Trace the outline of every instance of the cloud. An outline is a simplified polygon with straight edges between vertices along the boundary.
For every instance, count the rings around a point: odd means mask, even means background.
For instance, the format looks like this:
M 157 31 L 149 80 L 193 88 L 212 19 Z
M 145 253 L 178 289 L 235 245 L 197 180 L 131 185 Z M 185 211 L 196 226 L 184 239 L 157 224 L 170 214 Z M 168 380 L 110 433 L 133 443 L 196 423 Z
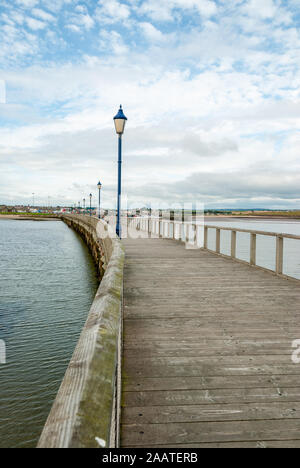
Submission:
M 75 9 L 75 13 L 71 14 L 67 20 L 72 22 L 71 23 L 81 29 L 82 27 L 86 30 L 88 31 L 92 29 L 94 27 L 95 23 L 93 18 L 91 17 L 86 8 L 86 7 L 81 6 L 83 7 Z
M 26 20 L 26 22 L 29 28 L 35 31 L 41 30 L 45 28 L 46 27 L 46 23 L 39 20 L 35 19 L 31 17 L 27 17 Z
M 266 0 L 262 1 L 258 0 L 249 0 L 246 4 L 243 9 L 245 13 L 250 15 L 251 16 L 259 17 L 263 19 L 267 19 L 274 18 L 274 17 L 278 11 L 278 8 L 274 1 L 275 0 Z
M 168 0 L 168 2 L 162 2 L 158 0 L 145 0 L 140 7 L 140 13 L 148 16 L 155 21 L 174 21 L 178 16 L 176 10 L 179 10 L 186 15 L 189 10 L 190 14 L 193 11 L 199 14 L 204 17 L 210 17 L 216 14 L 218 10 L 215 2 L 211 0 Z
M 41 19 L 42 20 L 47 22 L 48 21 L 50 22 L 55 21 L 55 17 L 51 14 L 43 10 L 38 8 L 34 8 L 31 12 L 34 16 Z
M 37 5 L 39 2 L 39 0 L 18 0 L 15 2 L 19 5 L 30 9 Z
M 99 6 L 96 10 L 95 15 L 100 24 L 113 24 L 119 22 L 125 22 L 129 19 L 130 15 L 130 9 L 127 5 L 116 0 L 112 0 L 108 1 L 99 1 Z
M 6 85 L 4 80 L 0 79 L 0 104 L 5 104 L 6 100 Z
M 182 148 L 185 155 L 187 151 L 195 154 L 200 157 L 207 156 L 214 156 L 223 155 L 229 151 L 234 152 L 238 151 L 238 146 L 236 142 L 230 140 L 225 138 L 220 141 L 204 142 L 198 135 L 191 133 L 187 133 L 184 137 L 182 143 Z
M 176 8 L 189 9 L 194 9 L 199 12 L 202 16 L 208 17 L 212 16 L 216 14 L 218 10 L 215 2 L 211 0 L 171 0 L 171 5 Z
M 3 123 L 0 129 L 0 199 L 16 196 L 20 199 L 33 190 L 46 197 L 51 190 L 65 200 L 82 198 L 82 192 L 93 190 L 93 180 L 101 178 L 105 187 L 103 198 L 110 207 L 115 203 L 117 142 L 112 120 L 121 102 L 129 119 L 124 137 L 124 190 L 132 199 L 169 201 L 199 197 L 208 204 L 231 205 L 259 203 L 269 206 L 276 204 L 297 205 L 299 180 L 300 71 L 299 66 L 300 34 L 295 2 L 265 1 L 258 9 L 256 1 L 228 0 L 211 1 L 173 0 L 162 2 L 157 0 L 96 2 L 74 2 L 70 0 L 46 0 L 42 2 L 4 2 L 0 18 L 0 78 L 7 83 L 7 102 L 0 105 L 0 116 Z
M 65 27 L 70 30 L 76 33 L 81 33 L 81 28 L 79 26 L 72 24 L 67 24 Z
M 114 54 L 118 56 L 125 55 L 128 53 L 129 49 L 127 45 L 125 43 L 121 35 L 116 31 L 111 31 L 109 32 L 105 30 L 103 30 L 100 34 L 100 39 L 99 44 L 101 49 L 106 51 L 110 51 Z
M 160 30 L 153 26 L 151 23 L 147 22 L 143 22 L 139 24 L 146 38 L 151 41 L 155 42 L 159 42 L 163 40 L 164 39 L 164 35 L 162 34 Z

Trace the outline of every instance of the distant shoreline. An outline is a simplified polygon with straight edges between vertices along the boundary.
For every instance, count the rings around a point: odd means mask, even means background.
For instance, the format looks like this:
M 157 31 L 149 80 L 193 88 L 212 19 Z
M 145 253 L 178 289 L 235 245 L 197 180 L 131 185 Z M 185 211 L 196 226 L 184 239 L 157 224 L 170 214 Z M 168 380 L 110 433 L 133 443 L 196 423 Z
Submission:
M 0 213 L 0 220 L 3 219 L 19 220 L 26 221 L 56 221 L 60 219 L 60 217 L 58 216 L 52 215 L 48 216 L 46 215 L 42 216 L 36 215 L 38 216 L 30 215 L 26 216 L 22 215 L 1 215 Z
M 263 215 L 259 216 L 251 215 L 244 215 L 246 216 L 240 215 L 235 216 L 229 215 L 213 215 L 209 216 L 205 215 L 205 219 L 206 221 L 213 220 L 245 220 L 277 220 L 292 221 L 290 220 L 300 221 L 300 215 L 299 217 L 293 216 L 289 216 L 269 215 Z
M 233 221 L 250 220 L 259 221 L 274 220 L 290 222 L 292 221 L 296 221 L 300 222 L 300 217 L 292 216 L 266 215 L 257 216 L 255 215 L 235 215 L 237 216 L 229 215 L 205 215 L 204 217 L 205 221 Z M 27 221 L 27 220 L 40 221 L 55 221 L 60 220 L 60 216 L 56 215 L 27 215 L 4 215 L 0 214 L 0 219 L 7 219 Z

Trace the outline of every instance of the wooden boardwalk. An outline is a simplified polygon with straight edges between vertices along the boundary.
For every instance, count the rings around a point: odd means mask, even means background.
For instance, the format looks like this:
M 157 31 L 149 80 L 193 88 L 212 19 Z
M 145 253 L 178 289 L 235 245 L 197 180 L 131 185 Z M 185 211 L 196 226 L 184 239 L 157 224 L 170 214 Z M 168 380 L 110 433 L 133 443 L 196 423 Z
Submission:
M 186 250 L 182 242 L 163 239 L 123 240 L 126 252 L 124 295 L 124 339 L 121 447 L 300 447 L 300 365 L 292 362 L 292 342 L 300 337 L 300 283 L 280 278 L 269 273 L 202 250 Z

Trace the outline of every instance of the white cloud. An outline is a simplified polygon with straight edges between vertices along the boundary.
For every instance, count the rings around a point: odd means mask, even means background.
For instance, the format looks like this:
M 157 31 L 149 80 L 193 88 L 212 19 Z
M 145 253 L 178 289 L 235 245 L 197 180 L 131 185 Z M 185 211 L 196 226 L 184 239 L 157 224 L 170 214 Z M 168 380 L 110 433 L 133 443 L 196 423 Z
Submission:
M 91 17 L 90 15 L 86 14 L 84 15 L 80 15 L 80 18 L 79 16 L 78 21 L 86 28 L 84 29 L 90 30 L 94 25 L 94 21 Z
M 45 28 L 47 26 L 46 23 L 43 22 L 39 20 L 35 19 L 31 17 L 27 17 L 26 20 L 26 22 L 29 28 L 35 31 L 41 30 Z
M 142 4 L 139 11 L 142 15 L 146 15 L 153 19 L 155 21 L 172 21 L 173 19 L 172 8 L 170 3 L 168 2 L 164 2 L 164 3 L 158 0 L 147 0 L 142 3 Z
M 206 16 L 208 17 L 216 14 L 217 12 L 217 7 L 215 2 L 211 0 L 170 0 L 170 2 L 171 6 L 184 9 L 194 9 L 198 11 L 201 15 Z
M 0 117 L 6 121 L 0 132 L 0 197 L 22 179 L 23 186 L 36 186 L 35 190 L 48 192 L 50 187 L 63 197 L 73 196 L 81 198 L 81 191 L 89 189 L 99 169 L 106 187 L 106 203 L 110 203 L 115 192 L 116 172 L 116 142 L 112 118 L 121 102 L 129 119 L 124 138 L 124 190 L 147 201 L 152 197 L 169 200 L 198 195 L 213 203 L 247 203 L 258 199 L 265 203 L 297 203 L 299 182 L 300 71 L 299 64 L 300 38 L 297 21 L 288 7 L 278 0 L 261 2 L 236 0 L 204 1 L 189 0 L 149 1 L 74 2 L 61 0 L 44 1 L 26 13 L 24 2 L 12 7 L 7 3 L 1 17 L 0 41 L 1 78 L 8 83 L 7 103 L 0 106 Z M 65 36 L 64 28 L 80 34 L 76 37 Z M 230 183 L 223 183 L 225 173 Z
M 70 30 L 76 33 L 81 33 L 81 28 L 79 26 L 72 24 L 67 24 L 65 27 Z
M 113 31 L 107 32 L 106 30 L 102 30 L 100 34 L 100 39 L 99 43 L 101 49 L 107 51 L 112 51 L 115 55 L 119 56 L 128 54 L 129 49 L 125 43 L 122 37 L 117 31 Z
M 85 9 L 85 12 L 81 13 L 82 12 L 77 13 L 77 12 L 69 16 L 67 20 L 71 22 L 71 24 L 74 24 L 78 26 L 78 28 L 82 28 L 87 31 L 91 30 L 94 27 L 95 23 L 93 19 Z
M 244 7 L 244 12 L 250 15 L 251 16 L 260 17 L 264 19 L 268 19 L 273 18 L 276 14 L 278 10 L 277 6 L 274 2 L 274 0 L 249 0 L 245 6 Z
M 216 14 L 218 10 L 215 2 L 211 0 L 169 0 L 166 2 L 162 2 L 159 0 L 145 0 L 142 4 L 140 8 L 140 13 L 147 15 L 156 21 L 173 21 L 176 16 L 175 9 L 179 9 L 185 14 L 189 11 L 193 10 L 201 15 L 205 17 L 209 17 Z
M 112 24 L 121 21 L 125 21 L 129 19 L 130 15 L 130 10 L 128 6 L 116 0 L 111 0 L 109 1 L 99 1 L 99 6 L 95 13 L 96 17 L 100 23 L 105 24 Z
M 55 17 L 51 14 L 43 10 L 38 8 L 34 8 L 31 12 L 35 17 L 39 18 L 44 21 L 48 21 L 50 22 L 55 21 Z
M 5 104 L 6 102 L 6 85 L 4 80 L 0 79 L 0 104 Z
M 25 7 L 26 8 L 32 8 L 38 4 L 39 2 L 39 0 L 17 0 L 16 3 L 20 5 Z
M 163 40 L 164 38 L 164 36 L 161 31 L 148 22 L 143 22 L 139 24 L 143 32 L 143 33 L 148 40 L 155 42 L 159 42 Z

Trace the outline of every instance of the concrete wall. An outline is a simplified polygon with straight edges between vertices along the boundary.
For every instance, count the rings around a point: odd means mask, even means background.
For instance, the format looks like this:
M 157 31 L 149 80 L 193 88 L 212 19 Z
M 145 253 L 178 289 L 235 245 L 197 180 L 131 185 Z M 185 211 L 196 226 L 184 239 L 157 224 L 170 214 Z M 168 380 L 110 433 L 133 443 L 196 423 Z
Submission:
M 103 276 L 85 325 L 39 441 L 38 448 L 85 448 L 118 447 L 119 441 L 119 431 L 121 370 L 122 305 L 124 252 L 121 243 L 112 230 L 106 223 L 93 217 L 78 215 L 65 215 L 61 218 L 85 239 L 97 264 L 100 275 Z

